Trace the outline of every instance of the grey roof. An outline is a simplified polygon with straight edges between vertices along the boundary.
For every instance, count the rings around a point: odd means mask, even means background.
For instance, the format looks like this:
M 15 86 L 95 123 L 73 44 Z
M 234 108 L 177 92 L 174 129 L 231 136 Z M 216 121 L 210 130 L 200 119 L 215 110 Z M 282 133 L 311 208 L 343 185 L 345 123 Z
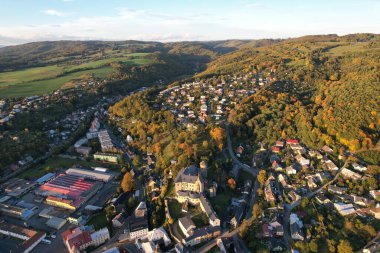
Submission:
M 195 228 L 196 226 L 195 225 L 189 216 L 186 216 L 179 218 L 179 222 L 183 225 L 187 232 L 188 231 L 193 227 Z
M 90 178 L 98 180 L 108 181 L 113 178 L 113 175 L 109 173 L 105 172 L 98 171 L 85 169 L 81 168 L 71 168 L 66 170 L 66 174 L 69 174 L 76 175 L 88 178 Z
M 202 204 L 204 208 L 206 213 L 210 220 L 214 220 L 219 218 L 217 216 L 216 214 L 212 208 L 208 200 L 202 195 L 201 194 L 200 201 Z
M 208 227 L 198 228 L 200 229 L 195 229 L 192 235 L 186 238 L 185 239 L 186 242 L 188 242 L 198 237 L 201 237 L 208 234 L 212 234 L 216 232 L 221 230 L 221 228 L 220 226 L 216 226 L 212 227 L 213 226 L 206 226 Z
M 345 192 L 346 190 L 346 188 L 340 187 L 333 185 L 329 185 L 328 188 L 329 191 L 338 192 Z
M 193 192 L 182 191 L 178 191 L 177 194 L 178 195 L 184 197 L 189 197 L 193 199 L 195 199 L 200 198 L 201 194 Z
M 176 183 L 179 182 L 195 183 L 198 178 L 199 173 L 200 175 L 200 170 L 197 166 L 193 165 L 190 166 L 182 169 L 181 169 L 177 176 L 175 180 Z M 199 178 L 201 178 L 200 176 Z
M 136 217 L 131 217 L 129 221 L 129 224 L 130 232 L 133 232 L 138 231 L 143 229 L 148 228 L 148 221 L 146 217 L 142 217 L 134 218 Z

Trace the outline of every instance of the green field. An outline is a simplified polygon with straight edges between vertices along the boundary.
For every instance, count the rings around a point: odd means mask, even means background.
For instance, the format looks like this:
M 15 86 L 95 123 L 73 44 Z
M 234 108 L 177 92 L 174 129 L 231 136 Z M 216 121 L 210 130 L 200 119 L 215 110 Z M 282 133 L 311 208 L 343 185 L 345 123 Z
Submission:
M 56 157 L 58 158 L 51 158 L 47 160 L 42 164 L 35 166 L 35 167 L 25 171 L 19 177 L 26 179 L 36 179 L 42 176 L 47 173 L 56 171 L 58 169 L 65 168 L 69 168 L 74 165 L 79 165 L 91 167 L 96 167 L 94 166 L 110 168 L 110 164 L 105 164 L 98 162 L 89 162 L 80 160 L 64 158 Z M 113 167 L 120 167 L 117 165 L 113 165 Z
M 0 73 L 0 87 L 8 86 L 22 83 L 26 83 L 32 81 L 44 79 L 53 78 L 57 76 L 58 75 L 63 73 L 63 69 L 59 67 L 54 65 L 55 66 L 51 66 L 32 68 L 18 71 L 6 72 Z
M 358 42 L 356 43 L 352 43 L 345 45 L 340 45 L 332 48 L 327 51 L 327 53 L 332 55 L 335 56 L 341 56 L 348 53 L 368 52 L 379 50 L 380 50 L 380 48 L 377 46 L 369 46 L 369 43 L 365 42 L 362 43 Z
M 144 57 L 149 54 L 145 53 L 133 53 L 120 57 L 111 57 L 106 59 L 96 60 L 76 65 L 59 66 L 54 65 L 43 67 L 30 68 L 22 70 L 0 73 L 0 98 L 29 96 L 47 94 L 55 90 L 63 87 L 64 85 L 74 81 L 83 79 L 89 75 L 93 75 L 97 78 L 104 78 L 113 71 L 109 64 L 116 62 L 123 62 L 124 64 L 139 65 L 151 64 L 152 60 Z

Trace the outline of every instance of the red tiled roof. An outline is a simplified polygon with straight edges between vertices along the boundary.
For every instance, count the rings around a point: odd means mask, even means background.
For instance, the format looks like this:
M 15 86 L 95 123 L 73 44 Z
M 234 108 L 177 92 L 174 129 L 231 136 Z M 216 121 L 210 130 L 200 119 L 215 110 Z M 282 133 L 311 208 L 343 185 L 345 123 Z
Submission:
M 63 239 L 70 247 L 71 248 L 79 248 L 79 247 L 92 241 L 90 233 L 87 231 L 82 231 L 78 228 L 76 229 L 69 229 L 63 232 L 61 235 Z

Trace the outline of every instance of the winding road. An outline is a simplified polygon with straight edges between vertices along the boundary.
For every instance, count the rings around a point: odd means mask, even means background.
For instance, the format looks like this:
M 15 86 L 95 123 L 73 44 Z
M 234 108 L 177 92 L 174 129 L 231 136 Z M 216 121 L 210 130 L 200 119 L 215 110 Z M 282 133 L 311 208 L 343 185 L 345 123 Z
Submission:
M 226 130 L 227 146 L 229 154 L 235 164 L 237 164 L 240 168 L 256 177 L 254 184 L 254 186 L 252 190 L 251 197 L 248 209 L 246 213 L 245 219 L 250 223 L 252 222 L 252 212 L 253 206 L 256 200 L 257 192 L 258 187 L 259 189 L 259 183 L 257 177 L 259 170 L 251 167 L 249 165 L 245 164 L 238 160 L 233 151 L 229 128 L 229 124 L 227 121 L 226 126 Z M 231 237 L 238 236 L 238 231 L 239 233 L 240 225 L 232 231 L 227 231 L 218 237 L 211 240 L 206 244 L 197 250 L 196 253 L 206 253 L 210 251 L 214 247 L 217 245 L 217 239 L 223 237 Z
M 332 180 L 331 180 L 320 187 L 314 191 L 311 192 L 302 197 L 298 200 L 290 204 L 284 204 L 285 209 L 284 220 L 284 240 L 289 251 L 291 245 L 293 241 L 290 234 L 290 215 L 293 209 L 300 205 L 303 198 L 308 198 L 308 199 L 312 198 L 323 189 L 327 187 L 329 185 L 336 181 L 341 173 L 342 169 L 347 167 L 348 165 L 348 159 L 347 159 L 344 164 L 339 170 Z
M 242 169 L 247 172 L 252 174 L 253 176 L 257 176 L 259 171 L 258 169 L 253 168 L 246 164 L 245 164 L 238 160 L 234 153 L 232 146 L 232 144 L 230 134 L 230 124 L 228 121 L 225 125 L 227 142 L 227 146 L 229 154 L 235 164 L 236 164 Z

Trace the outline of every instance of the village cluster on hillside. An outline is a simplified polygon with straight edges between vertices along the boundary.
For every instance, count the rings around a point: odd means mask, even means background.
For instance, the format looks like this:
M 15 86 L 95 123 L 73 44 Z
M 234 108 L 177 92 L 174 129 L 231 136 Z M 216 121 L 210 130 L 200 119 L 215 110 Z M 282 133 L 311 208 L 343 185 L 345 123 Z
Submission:
M 160 92 L 160 96 L 165 100 L 162 104 L 162 109 L 172 111 L 177 118 L 179 122 L 185 125 L 200 122 L 221 122 L 226 119 L 229 111 L 245 97 L 249 96 L 257 92 L 258 88 L 267 85 L 276 80 L 275 77 L 272 77 L 270 72 L 265 74 L 257 72 L 250 72 L 244 75 L 232 76 L 228 75 L 223 79 L 219 81 L 206 79 L 201 81 L 195 81 L 191 83 L 186 83 L 168 88 Z
M 333 227 L 344 222 L 352 222 L 373 234 L 373 221 L 380 219 L 380 190 L 369 166 L 348 150 L 335 150 L 327 145 L 312 149 L 297 139 L 280 139 L 273 143 L 253 142 L 230 135 L 228 119 L 229 113 L 243 98 L 249 96 L 270 85 L 275 81 L 275 68 L 265 72 L 254 72 L 233 76 L 226 75 L 219 79 L 212 78 L 180 84 L 160 91 L 158 96 L 151 104 L 154 109 L 171 111 L 175 117 L 177 126 L 194 129 L 201 124 L 217 126 L 224 131 L 227 144 L 219 150 L 221 154 L 214 160 L 201 159 L 174 172 L 168 167 L 164 174 L 156 170 L 157 157 L 150 151 L 143 153 L 131 144 L 139 138 L 110 123 L 122 119 L 109 117 L 107 106 L 119 101 L 119 97 L 103 97 L 94 105 L 75 110 L 42 129 L 48 141 L 49 152 L 40 160 L 26 154 L 8 169 L 9 174 L 2 184 L 0 194 L 0 231 L 7 243 L 4 247 L 17 252 L 28 252 L 35 250 L 42 252 L 142 252 L 146 253 L 161 252 L 247 252 L 251 249 L 265 249 L 274 252 L 302 252 L 303 245 L 315 242 L 317 230 L 326 230 L 330 222 Z M 12 104 L 0 101 L 2 124 L 8 124 L 15 120 L 13 115 L 31 112 L 36 109 L 48 108 L 52 101 L 66 100 L 64 91 L 58 91 L 51 95 L 42 97 L 30 97 Z M 70 161 L 75 164 L 51 167 L 43 167 L 47 159 Z M 373 253 L 380 245 L 378 239 L 362 250 L 366 253 Z M 219 167 L 219 175 L 209 175 Z M 147 141 L 152 142 L 153 138 L 146 136 Z M 54 149 L 66 145 L 61 151 Z M 178 163 L 174 158 L 169 164 Z

